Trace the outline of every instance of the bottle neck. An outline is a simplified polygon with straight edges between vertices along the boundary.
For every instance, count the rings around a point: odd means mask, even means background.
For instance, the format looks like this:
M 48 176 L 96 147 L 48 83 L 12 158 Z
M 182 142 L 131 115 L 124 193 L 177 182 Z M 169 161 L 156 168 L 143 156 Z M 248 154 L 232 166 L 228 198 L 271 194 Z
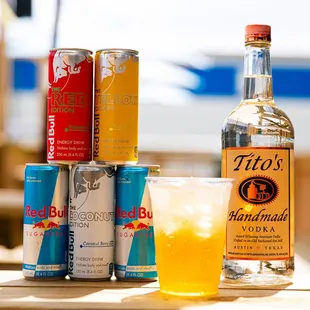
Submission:
M 244 85 L 243 98 L 244 100 L 267 101 L 273 101 L 272 78 L 271 72 L 270 57 L 270 44 L 265 42 L 259 43 L 254 43 L 254 42 L 250 45 L 246 46 L 245 56 L 244 61 Z

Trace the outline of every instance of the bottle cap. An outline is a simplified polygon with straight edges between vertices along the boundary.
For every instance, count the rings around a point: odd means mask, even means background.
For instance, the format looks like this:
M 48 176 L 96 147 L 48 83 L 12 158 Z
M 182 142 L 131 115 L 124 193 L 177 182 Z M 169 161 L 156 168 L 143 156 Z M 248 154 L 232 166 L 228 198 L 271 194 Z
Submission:
M 247 25 L 245 29 L 245 43 L 247 43 L 255 41 L 260 41 L 271 42 L 271 28 L 269 25 L 265 25 L 255 24 L 253 25 Z

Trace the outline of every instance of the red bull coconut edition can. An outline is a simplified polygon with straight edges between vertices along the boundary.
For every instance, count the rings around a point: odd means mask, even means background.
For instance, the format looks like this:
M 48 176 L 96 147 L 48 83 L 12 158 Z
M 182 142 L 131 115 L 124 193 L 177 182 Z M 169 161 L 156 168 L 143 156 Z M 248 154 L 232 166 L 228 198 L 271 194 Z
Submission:
M 148 176 L 158 176 L 161 168 L 157 165 L 138 165 L 136 166 L 121 166 L 117 168 L 116 187 L 116 206 L 115 223 L 116 237 L 115 260 L 115 276 L 121 280 L 127 280 L 146 281 L 155 280 L 157 276 L 155 257 L 154 232 L 153 225 L 153 214 L 151 208 L 151 203 L 148 189 L 145 178 Z
M 27 164 L 25 169 L 24 190 L 24 214 L 23 237 L 23 274 L 26 279 L 35 280 L 55 280 L 63 278 L 67 275 L 67 258 L 68 254 L 67 250 L 68 238 L 68 199 L 69 171 L 67 166 L 46 164 Z
M 69 218 L 69 237 L 68 274 L 70 278 L 75 280 L 94 281 L 109 280 L 113 273 L 115 233 L 114 235 L 115 189 L 115 167 L 103 165 L 79 164 L 73 166 L 71 170 Z
M 71 49 L 55 49 L 50 51 L 48 66 L 48 77 L 49 81 L 48 88 L 47 131 L 47 161 L 49 162 L 69 164 L 79 162 L 91 161 L 92 151 L 92 115 L 93 81 L 93 59 L 91 51 L 82 49 Z

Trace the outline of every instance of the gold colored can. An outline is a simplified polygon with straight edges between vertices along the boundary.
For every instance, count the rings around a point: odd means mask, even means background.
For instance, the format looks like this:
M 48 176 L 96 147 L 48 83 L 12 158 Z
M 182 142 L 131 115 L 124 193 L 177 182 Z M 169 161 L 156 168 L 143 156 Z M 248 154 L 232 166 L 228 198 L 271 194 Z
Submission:
M 139 73 L 139 63 L 138 52 L 134 50 L 122 49 L 104 49 L 96 52 L 95 61 L 95 95 L 94 118 L 94 133 L 93 160 L 97 162 L 102 162 L 113 165 L 130 164 L 136 164 L 138 160 L 138 95 Z

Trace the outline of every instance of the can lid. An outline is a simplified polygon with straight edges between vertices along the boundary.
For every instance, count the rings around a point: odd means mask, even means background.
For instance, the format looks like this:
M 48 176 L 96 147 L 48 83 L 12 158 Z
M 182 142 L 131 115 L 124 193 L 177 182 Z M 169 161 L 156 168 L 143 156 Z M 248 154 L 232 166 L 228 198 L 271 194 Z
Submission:
M 247 25 L 245 29 L 245 43 L 247 43 L 255 41 L 260 41 L 271 42 L 271 27 L 268 25 L 258 24 L 254 24 L 252 25 Z
M 62 164 L 58 164 L 54 163 L 56 164 L 42 163 L 26 163 L 25 166 L 29 168 L 29 169 L 37 167 L 41 167 L 43 169 L 47 169 L 51 168 L 56 167 L 63 169 L 69 169 L 69 165 Z
M 137 168 L 160 168 L 160 165 L 152 164 L 138 164 L 136 165 L 118 165 L 118 168 L 134 168 L 132 169 Z
M 92 51 L 88 49 L 78 48 L 52 48 L 54 49 L 50 49 L 50 52 L 56 51 L 60 51 L 75 52 L 87 52 L 91 54 L 93 54 L 93 52 Z
M 65 164 L 49 163 L 26 163 L 26 166 L 70 166 Z
M 99 167 L 106 168 L 114 168 L 114 166 L 112 165 L 103 164 L 99 164 L 94 162 L 91 162 L 87 163 L 76 163 L 71 166 L 74 167 L 88 167 L 101 168 Z
M 100 49 L 95 52 L 98 53 L 102 53 L 100 52 L 109 53 L 125 53 L 134 55 L 138 55 L 140 53 L 136 50 L 131 49 L 117 48 L 107 48 L 103 49 Z

